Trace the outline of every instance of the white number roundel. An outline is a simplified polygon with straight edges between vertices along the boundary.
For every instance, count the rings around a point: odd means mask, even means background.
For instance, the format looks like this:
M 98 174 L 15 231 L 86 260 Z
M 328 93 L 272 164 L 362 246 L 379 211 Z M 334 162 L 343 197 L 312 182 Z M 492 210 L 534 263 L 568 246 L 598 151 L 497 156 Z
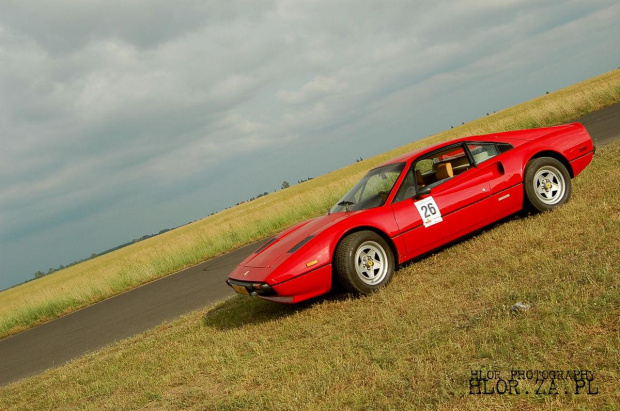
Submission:
M 432 196 L 430 196 L 414 203 L 422 219 L 424 226 L 427 227 L 443 221 L 440 210 Z

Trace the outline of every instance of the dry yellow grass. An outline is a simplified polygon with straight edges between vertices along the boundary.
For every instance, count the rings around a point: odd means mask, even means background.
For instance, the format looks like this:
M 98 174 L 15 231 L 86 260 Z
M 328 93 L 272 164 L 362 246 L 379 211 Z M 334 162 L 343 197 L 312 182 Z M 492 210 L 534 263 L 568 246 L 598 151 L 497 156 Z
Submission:
M 0 293 L 0 338 L 109 297 L 275 233 L 295 223 L 322 213 L 338 199 L 367 170 L 388 158 L 437 142 L 463 136 L 562 123 L 586 113 L 620 101 L 620 70 L 615 70 L 597 77 L 428 138 L 402 147 L 309 181 L 219 213 L 194 223 L 112 253 L 94 259 Z
M 391 285 L 373 296 L 360 298 L 328 297 L 294 307 L 237 296 L 86 356 L 37 376 L 0 389 L 0 409 L 238 409 L 443 409 L 448 410 L 507 409 L 617 409 L 620 402 L 620 248 L 620 141 L 599 149 L 592 164 L 574 182 L 572 201 L 552 212 L 529 216 L 518 216 L 398 271 Z M 519 394 L 469 395 L 471 370 L 498 371 L 507 379 L 511 370 L 588 370 L 594 372 L 590 396 L 584 388 L 575 396 L 575 381 L 556 380 L 557 394 L 548 394 L 552 383 L 547 379 L 537 396 L 535 382 L 521 381 Z M 509 307 L 520 300 L 531 305 L 531 310 L 516 315 Z

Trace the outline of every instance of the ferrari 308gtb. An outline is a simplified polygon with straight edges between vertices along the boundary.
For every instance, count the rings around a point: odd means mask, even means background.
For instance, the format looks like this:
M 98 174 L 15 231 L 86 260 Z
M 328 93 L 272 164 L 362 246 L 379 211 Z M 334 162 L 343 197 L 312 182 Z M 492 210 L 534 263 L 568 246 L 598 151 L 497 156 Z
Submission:
M 595 146 L 582 124 L 574 123 L 554 127 L 524 130 L 461 138 L 437 144 L 391 160 L 371 170 L 325 215 L 299 224 L 270 239 L 243 261 L 229 276 L 227 283 L 238 293 L 286 303 L 295 303 L 329 292 L 336 281 L 347 291 L 360 294 L 370 294 L 389 283 L 397 266 L 525 208 L 537 212 L 551 210 L 567 202 L 571 195 L 571 182 L 592 160 Z

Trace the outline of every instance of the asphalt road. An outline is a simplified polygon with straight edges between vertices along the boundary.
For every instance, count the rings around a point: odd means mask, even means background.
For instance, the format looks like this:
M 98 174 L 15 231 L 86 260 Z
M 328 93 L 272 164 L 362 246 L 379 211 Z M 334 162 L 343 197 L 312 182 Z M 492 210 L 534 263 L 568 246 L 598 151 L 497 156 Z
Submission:
M 213 259 L 73 313 L 10 337 L 0 340 L 0 386 L 37 374 L 49 368 L 61 365 L 74 358 L 149 329 L 197 309 L 203 308 L 214 302 L 234 293 L 224 282 L 231 270 L 262 243 L 258 242 L 217 258 Z M 587 115 L 577 120 L 583 124 L 590 133 L 596 146 L 604 145 L 620 137 L 620 103 Z
M 60 365 L 85 353 L 94 351 L 115 342 L 142 332 L 194 310 L 199 309 L 234 293 L 225 283 L 228 274 L 248 255 L 260 246 L 261 241 L 155 281 L 10 337 L 0 340 L 0 386 L 40 373 L 46 369 Z
M 594 141 L 594 145 L 598 147 L 607 144 L 620 137 L 620 102 L 604 109 L 586 115 L 575 121 L 583 124 L 586 128 Z

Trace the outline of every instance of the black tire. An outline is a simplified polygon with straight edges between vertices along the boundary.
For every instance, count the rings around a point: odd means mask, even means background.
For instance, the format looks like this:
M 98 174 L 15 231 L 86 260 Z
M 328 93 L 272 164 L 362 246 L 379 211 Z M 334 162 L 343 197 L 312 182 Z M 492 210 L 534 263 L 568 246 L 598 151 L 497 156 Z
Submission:
M 394 257 L 391 249 L 384 239 L 376 233 L 371 231 L 360 231 L 349 235 L 342 239 L 336 249 L 334 257 L 335 278 L 345 290 L 354 293 L 368 295 L 373 293 L 390 282 L 394 273 Z
M 525 204 L 528 209 L 535 212 L 542 212 L 551 210 L 565 203 L 570 199 L 572 191 L 571 178 L 565 166 L 559 161 L 550 157 L 541 157 L 530 161 L 526 168 L 524 180 L 525 194 Z

